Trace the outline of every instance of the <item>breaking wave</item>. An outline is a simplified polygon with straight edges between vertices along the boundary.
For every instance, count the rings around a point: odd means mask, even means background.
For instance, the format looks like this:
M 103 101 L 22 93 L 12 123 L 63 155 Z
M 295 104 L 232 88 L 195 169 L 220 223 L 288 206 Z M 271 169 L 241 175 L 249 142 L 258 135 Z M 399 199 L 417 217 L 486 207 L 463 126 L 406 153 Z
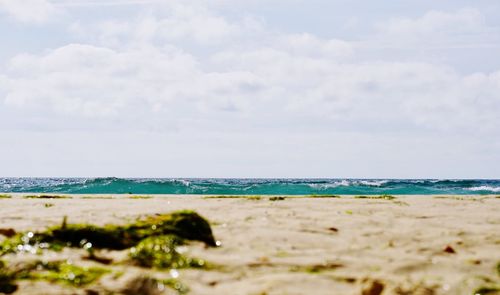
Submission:
M 141 179 L 108 177 L 106 178 L 0 178 L 0 192 L 49 193 L 105 194 L 239 194 L 243 195 L 262 194 L 266 195 L 283 194 L 291 195 L 324 194 L 372 195 L 380 194 L 492 194 L 500 192 L 500 180 L 458 180 L 436 179 L 228 179 L 154 178 L 139 178 Z

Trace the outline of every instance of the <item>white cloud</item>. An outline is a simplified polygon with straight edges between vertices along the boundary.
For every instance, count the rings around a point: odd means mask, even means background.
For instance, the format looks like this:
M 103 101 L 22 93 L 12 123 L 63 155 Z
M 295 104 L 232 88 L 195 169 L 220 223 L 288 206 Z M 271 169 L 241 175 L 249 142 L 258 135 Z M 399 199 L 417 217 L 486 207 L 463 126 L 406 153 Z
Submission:
M 380 25 L 380 29 L 387 33 L 400 34 L 418 34 L 441 33 L 458 33 L 460 34 L 481 31 L 486 24 L 483 16 L 479 10 L 470 8 L 466 9 L 461 9 L 455 12 L 430 11 L 421 17 L 416 19 L 406 18 L 402 18 L 392 19 L 385 23 Z
M 0 0 L 0 11 L 4 11 L 6 14 L 15 19 L 22 22 L 35 23 L 42 23 L 48 21 L 55 13 L 56 15 L 57 10 L 52 3 L 46 0 Z
M 320 38 L 311 34 L 286 34 L 267 31 L 260 27 L 257 31 L 244 29 L 246 21 L 231 22 L 213 15 L 208 9 L 172 4 L 165 6 L 167 14 L 160 17 L 150 15 L 130 22 L 112 22 L 100 23 L 102 43 L 112 43 L 113 46 L 72 44 L 50 51 L 43 55 L 19 55 L 10 62 L 6 103 L 10 106 L 36 108 L 85 116 L 114 117 L 137 113 L 160 117 L 166 114 L 173 120 L 196 117 L 199 122 L 220 114 L 239 113 L 241 118 L 264 120 L 269 113 L 286 121 L 301 117 L 307 122 L 341 122 L 352 122 L 361 129 L 387 124 L 404 128 L 428 128 L 432 130 L 447 130 L 459 128 L 471 130 L 494 130 L 500 123 L 496 113 L 500 110 L 498 73 L 487 74 L 461 75 L 449 67 L 422 62 L 396 62 L 382 61 L 356 62 L 355 44 L 341 40 Z M 451 27 L 465 20 L 474 28 L 478 18 L 476 13 L 465 10 L 453 15 L 431 12 L 415 22 L 402 21 L 401 31 L 415 30 L 432 31 L 438 26 Z M 204 43 L 219 42 L 217 52 L 208 58 L 184 51 L 178 37 Z M 222 41 L 236 31 L 252 45 L 247 50 Z
M 359 128 L 374 127 L 378 124 L 392 124 L 396 126 L 420 126 L 434 130 L 463 129 L 492 132 L 500 123 L 497 115 L 500 110 L 500 72 L 462 76 L 449 68 L 423 63 L 372 62 L 368 63 L 343 62 L 329 57 L 318 57 L 295 53 L 293 48 L 288 51 L 267 48 L 253 51 L 219 53 L 209 63 L 173 47 L 144 47 L 115 50 L 88 45 L 72 44 L 55 50 L 41 56 L 21 55 L 11 61 L 9 69 L 8 93 L 5 101 L 9 106 L 36 108 L 63 114 L 68 113 L 80 116 L 115 117 L 139 114 L 161 118 L 168 114 L 169 119 L 183 121 L 183 118 L 197 118 L 202 121 L 212 117 L 237 112 L 242 119 L 266 120 L 266 114 L 272 113 L 274 117 L 263 123 L 273 125 L 273 119 L 291 120 L 302 117 L 304 124 L 318 120 L 331 123 L 335 120 L 359 124 Z M 210 64 L 218 70 L 210 69 Z
M 13 59 L 9 66 L 11 77 L 8 83 L 8 93 L 5 101 L 7 105 L 22 108 L 31 108 L 90 117 L 118 117 L 124 115 L 132 115 L 137 112 L 161 116 L 166 113 L 176 118 L 191 114 L 230 110 L 236 111 L 248 104 L 247 99 L 259 89 L 261 81 L 251 73 L 243 72 L 222 73 L 201 71 L 195 58 L 172 47 L 157 48 L 153 47 L 145 47 L 121 51 L 87 45 L 73 44 L 56 49 L 42 56 L 22 55 Z
M 233 20 L 218 14 L 205 6 L 163 2 L 155 12 L 141 12 L 127 20 L 110 18 L 103 21 L 73 23 L 70 29 L 76 42 L 46 50 L 42 53 L 20 54 L 10 60 L 0 74 L 1 93 L 5 93 L 5 112 L 31 112 L 45 118 L 39 128 L 55 129 L 78 125 L 84 130 L 122 126 L 141 133 L 159 129 L 176 135 L 175 140 L 158 140 L 159 144 L 178 154 L 197 143 L 193 136 L 207 135 L 204 142 L 221 162 L 229 150 L 218 151 L 218 142 L 230 146 L 235 138 L 240 144 L 240 148 L 257 159 L 265 155 L 251 146 L 252 142 L 272 142 L 278 146 L 266 159 L 286 153 L 272 175 L 279 175 L 279 170 L 296 157 L 297 150 L 286 145 L 288 139 L 308 154 L 316 154 L 309 160 L 319 162 L 325 157 L 344 165 L 356 160 L 359 154 L 373 154 L 382 159 L 391 145 L 390 153 L 404 155 L 393 159 L 393 166 L 412 156 L 407 145 L 425 143 L 419 150 L 421 158 L 438 160 L 448 155 L 447 143 L 455 145 L 463 138 L 477 137 L 472 150 L 480 156 L 480 141 L 485 138 L 498 143 L 500 120 L 500 70 L 463 74 L 452 66 L 413 58 L 397 60 L 388 55 L 367 59 L 360 51 L 385 43 L 410 48 L 421 42 L 421 46 L 467 44 L 473 39 L 493 40 L 490 35 L 478 35 L 491 29 L 476 10 L 460 10 L 455 13 L 430 12 L 419 18 L 392 20 L 381 26 L 376 37 L 362 42 L 323 37 L 310 33 L 283 33 L 251 17 Z M 309 148 L 307 140 L 322 144 Z M 438 135 L 443 136 L 438 144 L 432 145 Z M 378 159 L 366 159 L 376 166 Z M 458 154 L 472 153 L 464 148 Z M 336 143 L 349 142 L 344 148 Z M 338 155 L 328 155 L 331 150 L 337 151 Z M 61 127 L 60 118 L 67 120 Z M 330 171 L 326 164 L 322 171 Z M 182 146 L 186 138 L 191 139 Z
M 73 7 L 88 6 L 92 7 L 107 6 L 115 6 L 138 5 L 146 5 L 161 2 L 161 0 L 52 0 L 56 5 L 66 7 Z
M 176 42 L 192 43 L 206 45 L 214 45 L 231 42 L 252 31 L 257 31 L 261 30 L 261 25 L 257 20 L 247 17 L 235 22 L 231 22 L 213 12 L 203 5 L 187 4 L 182 4 L 172 1 L 155 5 L 154 12 L 143 13 L 131 20 L 123 20 L 111 19 L 91 24 L 74 23 L 68 28 L 71 32 L 87 40 L 109 46 L 114 46 L 135 43 L 149 43 L 162 44 Z
M 498 80 L 499 72 L 489 74 L 478 74 L 462 76 L 447 67 L 424 63 L 398 62 L 340 63 L 334 60 L 318 59 L 296 56 L 280 51 L 265 50 L 243 53 L 218 54 L 217 60 L 229 65 L 236 70 L 251 70 L 256 75 L 281 90 L 280 96 L 285 98 L 282 107 L 301 116 L 331 118 L 356 122 L 365 122 L 364 128 L 382 122 L 402 123 L 402 125 L 414 124 L 437 130 L 464 128 L 472 130 L 494 130 L 500 123 L 497 114 L 500 110 L 500 84 Z
M 155 89 L 154 80 L 161 80 L 166 86 L 170 83 L 189 78 L 193 69 L 194 62 L 190 57 L 179 52 L 166 50 L 146 49 L 142 51 L 116 52 L 110 49 L 87 45 L 71 44 L 55 50 L 41 57 L 26 55 L 19 56 L 13 59 L 10 65 L 10 72 L 21 77 L 11 81 L 12 91 L 6 96 L 6 103 L 10 105 L 52 109 L 58 112 L 67 112 L 91 116 L 110 116 L 117 115 L 123 108 L 134 108 L 136 104 L 140 105 L 144 101 L 151 99 L 150 95 Z
M 172 40 L 186 38 L 192 39 L 201 43 L 216 43 L 220 40 L 228 37 L 239 32 L 239 27 L 228 22 L 222 17 L 215 15 L 203 7 L 197 6 L 172 4 L 165 7 L 166 14 L 162 19 L 157 19 L 153 17 L 149 17 L 141 20 L 133 26 L 136 26 L 135 34 L 139 36 L 147 36 L 151 38 L 157 37 Z
M 305 33 L 300 34 L 288 34 L 279 37 L 277 46 L 282 49 L 290 52 L 295 55 L 302 55 L 316 57 L 336 58 L 335 59 L 348 57 L 353 54 L 353 47 L 351 43 L 341 40 L 336 39 L 324 40 L 317 37 L 311 34 Z
M 458 48 L 483 48 L 500 47 L 499 28 L 489 25 L 480 10 L 469 8 L 465 8 L 452 12 L 445 12 L 432 10 L 417 18 L 392 18 L 387 21 L 379 23 L 377 26 L 378 32 L 364 45 L 386 48 L 437 49 L 440 48 L 447 50 Z

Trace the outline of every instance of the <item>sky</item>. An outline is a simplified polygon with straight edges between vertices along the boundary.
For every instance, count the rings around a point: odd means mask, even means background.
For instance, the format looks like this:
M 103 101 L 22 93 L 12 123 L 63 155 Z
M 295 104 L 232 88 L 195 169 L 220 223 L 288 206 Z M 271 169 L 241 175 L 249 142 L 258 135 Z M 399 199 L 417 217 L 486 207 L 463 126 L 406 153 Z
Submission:
M 0 177 L 182 177 L 439 178 L 500 178 L 500 2 L 495 0 L 399 0 L 377 1 L 343 0 L 55 0 L 0 0 Z

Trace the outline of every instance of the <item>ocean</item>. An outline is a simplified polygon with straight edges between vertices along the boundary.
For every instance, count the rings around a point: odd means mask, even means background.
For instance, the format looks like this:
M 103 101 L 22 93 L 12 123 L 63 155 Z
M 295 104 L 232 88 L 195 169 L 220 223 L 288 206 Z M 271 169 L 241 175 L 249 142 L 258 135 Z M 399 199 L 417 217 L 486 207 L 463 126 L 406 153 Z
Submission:
M 316 195 L 335 194 L 358 195 L 369 195 L 390 194 L 394 195 L 413 194 L 425 195 L 442 194 L 455 194 L 460 195 L 471 194 L 475 195 L 488 194 L 500 194 L 500 180 L 469 179 L 463 180 L 439 179 L 234 179 L 190 178 L 118 178 L 111 177 L 107 178 L 0 178 L 0 192 L 25 193 L 52 193 L 75 194 L 220 194 L 243 195 Z

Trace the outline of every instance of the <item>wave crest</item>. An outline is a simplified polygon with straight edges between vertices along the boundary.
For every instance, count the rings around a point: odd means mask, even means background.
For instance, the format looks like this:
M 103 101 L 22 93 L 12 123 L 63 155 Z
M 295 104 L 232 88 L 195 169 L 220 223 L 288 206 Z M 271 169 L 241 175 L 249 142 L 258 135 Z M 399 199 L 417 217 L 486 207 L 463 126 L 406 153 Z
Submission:
M 485 186 L 480 186 L 468 188 L 465 189 L 467 190 L 480 192 L 478 191 L 484 191 L 495 192 L 500 192 L 500 187 L 495 187 L 489 186 L 483 185 Z
M 0 178 L 0 192 L 43 193 L 107 194 L 233 194 L 249 195 L 254 194 L 270 195 L 277 194 L 301 195 L 316 194 L 342 194 L 351 195 L 360 194 L 365 195 L 388 194 L 484 194 L 500 192 L 500 180 L 480 180 L 412 179 L 350 179 L 207 179 L 171 178 L 147 178 L 139 179 L 108 177 L 102 178 Z

